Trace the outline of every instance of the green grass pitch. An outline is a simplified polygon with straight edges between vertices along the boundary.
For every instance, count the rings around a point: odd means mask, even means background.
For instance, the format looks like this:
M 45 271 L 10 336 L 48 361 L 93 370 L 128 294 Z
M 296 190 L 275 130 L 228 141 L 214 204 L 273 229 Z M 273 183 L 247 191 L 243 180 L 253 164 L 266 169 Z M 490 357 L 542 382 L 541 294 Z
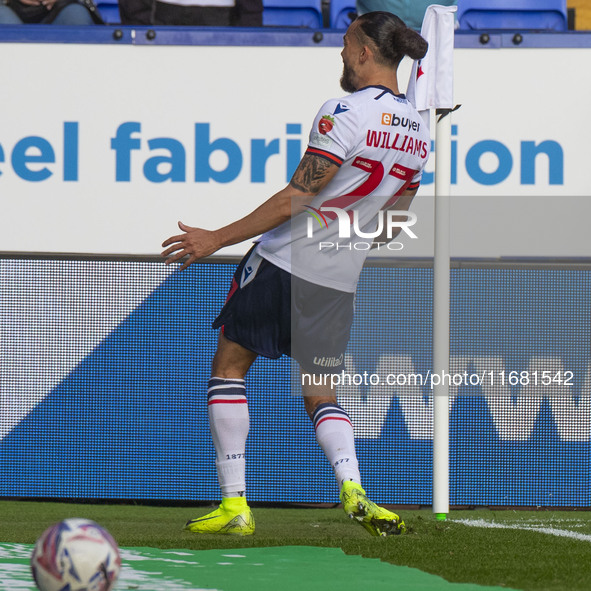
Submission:
M 408 534 L 387 538 L 372 538 L 359 526 L 346 518 L 341 509 L 289 508 L 273 508 L 255 507 L 256 533 L 252 537 L 198 536 L 180 529 L 189 518 L 205 514 L 211 508 L 161 507 L 131 505 L 79 504 L 19 501 L 0 501 L 0 542 L 33 543 L 47 526 L 68 517 L 85 517 L 99 522 L 113 534 L 120 546 L 140 546 L 197 550 L 222 548 L 227 549 L 295 545 L 341 547 L 345 553 L 380 559 L 393 564 L 411 566 L 455 582 L 465 582 L 527 590 L 591 590 L 591 511 L 493 511 L 487 510 L 453 511 L 446 522 L 437 522 L 429 510 L 400 511 L 408 526 Z M 459 520 L 469 520 L 474 526 L 467 525 Z

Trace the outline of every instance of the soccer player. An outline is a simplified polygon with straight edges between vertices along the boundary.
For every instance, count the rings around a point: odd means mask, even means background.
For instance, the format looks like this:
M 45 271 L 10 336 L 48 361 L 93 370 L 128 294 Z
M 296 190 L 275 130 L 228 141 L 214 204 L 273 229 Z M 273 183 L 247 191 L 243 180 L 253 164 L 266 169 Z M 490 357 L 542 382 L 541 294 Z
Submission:
M 342 88 L 351 95 L 325 102 L 314 120 L 307 149 L 289 184 L 244 218 L 214 231 L 178 224 L 183 234 L 172 236 L 163 243 L 167 265 L 186 257 L 182 269 L 219 249 L 263 234 L 238 267 L 227 299 L 213 327 L 221 328 L 208 387 L 208 411 L 222 496 L 221 506 L 210 514 L 187 522 L 186 529 L 198 533 L 228 533 L 246 535 L 254 533 L 254 520 L 245 496 L 245 444 L 250 426 L 244 378 L 258 354 L 275 359 L 286 353 L 298 362 L 303 373 L 321 377 L 342 371 L 353 317 L 354 292 L 369 246 L 367 236 L 381 234 L 375 241 L 383 244 L 395 237 L 397 229 L 387 232 L 384 209 L 407 210 L 416 191 L 429 153 L 430 137 L 419 114 L 399 91 L 396 70 L 405 54 L 416 60 L 425 56 L 428 43 L 392 13 L 372 12 L 352 22 L 344 37 Z M 329 380 L 302 380 L 305 408 L 315 427 L 316 438 L 334 470 L 345 512 L 373 535 L 398 534 L 405 530 L 402 519 L 369 500 L 362 489 L 351 420 L 339 404 Z M 403 222 L 404 212 L 393 219 Z M 319 230 L 312 214 L 322 223 Z

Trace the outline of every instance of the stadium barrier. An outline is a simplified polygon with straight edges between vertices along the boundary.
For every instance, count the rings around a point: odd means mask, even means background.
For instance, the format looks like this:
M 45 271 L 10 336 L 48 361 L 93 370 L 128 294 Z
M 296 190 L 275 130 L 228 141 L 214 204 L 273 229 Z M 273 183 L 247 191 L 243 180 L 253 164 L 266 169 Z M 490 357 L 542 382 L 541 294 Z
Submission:
M 210 500 L 219 498 L 203 399 L 215 337 L 209 326 L 226 293 L 232 269 L 219 258 L 178 275 L 154 258 L 163 239 L 175 232 L 177 220 L 216 228 L 247 212 L 287 182 L 305 146 L 309 123 L 326 98 L 343 94 L 339 87 L 341 33 L 261 30 L 168 29 L 94 27 L 85 29 L 36 26 L 1 28 L 0 50 L 6 83 L 0 127 L 0 496 L 172 500 Z M 451 381 L 451 505 L 589 506 L 590 405 L 589 270 L 587 227 L 590 212 L 586 152 L 581 146 L 591 123 L 585 116 L 588 80 L 572 73 L 588 71 L 590 34 L 525 34 L 456 35 L 455 98 L 463 107 L 453 114 L 452 143 L 452 365 L 449 376 L 431 375 L 431 329 L 433 169 L 430 163 L 415 203 L 417 240 L 407 240 L 393 267 L 371 266 L 362 274 L 354 332 L 339 397 L 353 418 L 366 489 L 380 503 L 431 504 L 432 434 L 430 390 L 436 379 Z M 336 483 L 315 441 L 290 363 L 260 360 L 247 380 L 254 424 L 249 441 L 249 494 L 253 501 L 336 502 Z M 555 88 L 569 88 L 569 113 L 556 100 Z M 315 92 L 309 101 L 291 90 L 303 83 Z M 248 245 L 242 244 L 222 254 L 239 256 Z M 62 85 L 74 71 L 77 84 Z

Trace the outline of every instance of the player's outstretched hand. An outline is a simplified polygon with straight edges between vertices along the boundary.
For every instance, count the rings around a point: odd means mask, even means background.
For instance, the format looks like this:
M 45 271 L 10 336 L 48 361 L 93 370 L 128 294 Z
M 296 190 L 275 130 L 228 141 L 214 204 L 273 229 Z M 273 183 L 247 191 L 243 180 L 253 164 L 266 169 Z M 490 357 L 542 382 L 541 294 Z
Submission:
M 219 247 L 216 243 L 214 237 L 214 232 L 198 228 L 189 227 L 179 221 L 178 224 L 184 234 L 172 236 L 162 243 L 162 247 L 169 247 L 161 253 L 166 259 L 165 264 L 168 265 L 178 261 L 184 257 L 188 256 L 179 270 L 184 270 L 194 262 L 215 252 Z

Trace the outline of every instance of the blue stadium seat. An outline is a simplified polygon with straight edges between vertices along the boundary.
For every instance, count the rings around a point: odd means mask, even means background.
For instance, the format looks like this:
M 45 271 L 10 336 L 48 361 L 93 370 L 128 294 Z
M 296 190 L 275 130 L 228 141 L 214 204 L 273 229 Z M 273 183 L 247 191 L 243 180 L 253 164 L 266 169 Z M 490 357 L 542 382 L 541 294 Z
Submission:
M 321 0 L 263 0 L 263 26 L 283 26 L 298 27 L 323 28 L 323 22 Z
M 352 21 L 350 14 L 356 14 L 356 4 L 354 0 L 331 0 L 329 17 L 330 27 L 334 29 L 347 29 Z
M 566 0 L 458 0 L 458 9 L 457 16 L 459 24 L 459 28 L 464 30 L 485 29 L 552 30 L 559 31 L 567 30 L 567 13 Z
M 118 4 L 118 0 L 97 0 L 97 6 L 98 10 L 104 21 L 108 24 L 118 24 L 121 22 Z

